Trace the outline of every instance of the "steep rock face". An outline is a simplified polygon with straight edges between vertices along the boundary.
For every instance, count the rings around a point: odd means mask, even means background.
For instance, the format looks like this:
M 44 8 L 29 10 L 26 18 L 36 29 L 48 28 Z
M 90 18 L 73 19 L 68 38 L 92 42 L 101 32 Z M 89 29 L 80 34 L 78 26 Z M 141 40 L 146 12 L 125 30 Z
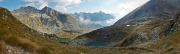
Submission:
M 114 24 L 115 25 L 120 25 L 124 23 L 131 22 L 140 22 L 137 20 L 140 20 L 144 18 L 146 19 L 149 18 L 158 18 L 162 16 L 168 16 L 172 17 L 173 16 L 179 11 L 180 7 L 180 1 L 178 0 L 150 0 L 150 1 L 143 5 L 139 7 L 125 16 Z
M 103 26 L 98 26 L 95 24 L 93 24 L 89 26 L 84 25 L 86 24 L 81 24 L 81 22 L 79 22 L 79 19 L 73 17 L 67 14 L 59 12 L 48 7 L 45 7 L 41 10 L 39 10 L 33 7 L 29 6 L 27 7 L 22 7 L 19 9 L 13 11 L 12 14 L 21 22 L 31 28 L 36 30 L 40 32 L 51 34 L 55 34 L 60 37 L 60 36 L 62 37 L 73 38 L 84 33 L 86 33 L 95 29 L 102 27 Z M 89 28 L 91 27 L 90 26 L 94 26 L 93 28 Z
M 180 31 L 180 12 L 176 14 L 174 18 L 170 23 L 170 24 L 166 30 L 165 32 L 166 34 L 167 35 L 171 33 L 173 33 L 179 31 Z

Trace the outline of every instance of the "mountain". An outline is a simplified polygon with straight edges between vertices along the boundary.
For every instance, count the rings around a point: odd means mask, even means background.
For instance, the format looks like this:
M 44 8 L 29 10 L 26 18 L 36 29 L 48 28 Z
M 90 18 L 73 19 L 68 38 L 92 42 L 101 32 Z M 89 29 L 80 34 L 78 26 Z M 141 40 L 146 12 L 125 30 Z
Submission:
M 118 21 L 113 25 L 111 26 L 102 28 L 91 32 L 86 34 L 84 34 L 70 41 L 71 46 L 72 45 L 83 46 L 108 46 L 125 47 L 132 47 L 137 46 L 141 44 L 151 43 L 151 42 L 159 40 L 164 38 L 168 36 L 170 36 L 166 34 L 169 33 L 169 30 L 173 30 L 176 31 L 176 29 L 171 29 L 171 26 L 167 31 L 167 26 L 168 28 L 170 24 L 169 23 L 176 15 L 180 10 L 180 4 L 179 0 L 150 0 L 150 1 L 136 9 Z M 172 26 L 175 26 L 175 28 L 178 28 L 178 23 L 175 23 L 176 24 Z M 173 23 L 171 23 L 171 24 L 175 24 Z
M 111 14 L 105 13 L 101 11 L 98 12 L 90 13 L 83 12 L 71 14 L 73 16 L 77 18 L 82 19 L 82 21 L 88 21 L 84 23 L 92 23 L 99 24 L 105 26 L 109 25 L 105 23 L 108 21 L 106 20 L 113 19 L 114 19 L 114 16 Z M 91 22 L 88 22 L 89 21 Z
M 48 54 L 52 53 L 50 52 L 51 50 L 46 46 L 50 46 L 54 45 L 54 47 L 59 47 L 61 45 L 61 46 L 64 45 L 60 43 L 55 41 L 52 41 L 43 37 L 43 36 L 34 30 L 30 28 L 23 24 L 19 21 L 13 16 L 12 16 L 11 12 L 6 9 L 2 7 L 0 7 L 0 14 L 1 12 L 0 17 L 0 53 L 5 54 L 14 54 L 16 53 L 21 54 L 36 53 L 34 54 L 40 53 L 45 54 L 49 53 Z M 59 46 L 55 46 L 55 45 L 59 45 Z
M 179 51 L 180 44 L 179 46 L 180 34 L 180 30 L 179 26 L 180 18 L 180 12 L 173 16 L 173 20 L 166 20 L 172 17 L 167 17 L 167 19 L 161 18 L 156 18 L 152 20 L 143 23 L 145 24 L 141 25 L 140 26 L 140 27 L 135 25 L 127 26 L 127 24 L 123 24 L 120 26 L 112 26 L 103 28 L 78 37 L 73 40 L 72 40 L 70 44 L 75 45 L 82 46 L 80 45 L 87 46 L 104 46 L 108 47 L 109 46 L 116 47 L 120 47 L 124 48 L 125 47 L 130 48 L 133 50 L 138 49 L 136 48 L 141 48 L 141 50 L 143 50 L 148 49 L 146 53 L 144 54 L 148 54 L 147 52 L 158 54 L 171 54 L 175 53 L 179 54 L 180 49 Z M 114 45 L 110 45 L 113 44 L 114 40 L 118 40 L 120 42 L 116 42 Z M 124 26 L 125 28 L 121 27 Z M 108 30 L 109 28 L 109 32 Z M 132 48 L 130 47 L 134 47 Z M 125 32 L 122 32 L 123 31 Z M 152 50 L 149 50 L 150 49 Z
M 167 16 L 172 17 L 177 13 L 179 12 L 180 6 L 180 1 L 178 0 L 150 0 L 150 1 L 143 5 L 139 7 L 133 11 L 122 18 L 113 25 L 120 25 L 124 23 L 133 22 L 137 23 L 135 22 L 141 22 L 151 18 L 158 18 L 163 16 Z
M 150 49 L 138 48 L 133 49 L 135 48 L 133 47 L 125 48 L 115 47 L 117 48 L 107 47 L 91 47 L 77 46 L 73 46 L 67 45 L 54 41 L 48 39 L 43 37 L 40 33 L 36 31 L 23 24 L 16 18 L 11 14 L 11 12 L 4 8 L 0 7 L 0 53 L 3 54 L 100 54 L 98 53 L 107 54 L 116 54 L 123 53 L 121 54 L 131 53 L 151 53 L 153 52 L 148 52 L 149 50 Z
M 115 17 L 113 15 L 105 13 L 101 11 L 97 12 L 91 13 L 79 12 L 81 13 L 74 13 L 73 15 L 78 18 L 83 17 L 81 18 L 87 19 L 91 19 L 93 21 L 102 21 L 110 19 L 113 19 Z
M 37 31 L 50 34 L 55 34 L 59 37 L 66 38 L 73 38 L 77 36 L 91 31 L 98 28 L 100 28 L 103 26 L 96 24 L 82 24 L 79 19 L 72 17 L 71 15 L 60 12 L 57 11 L 51 8 L 47 7 L 45 7 L 41 10 L 39 10 L 33 7 L 29 6 L 25 7 L 22 7 L 19 9 L 12 11 L 13 16 L 14 16 L 21 22 L 31 28 Z M 92 27 L 92 28 L 90 27 L 91 25 Z
M 172 52 L 173 51 L 177 53 L 179 53 L 177 48 L 179 48 L 180 47 L 179 43 L 180 37 L 180 28 L 179 23 L 180 25 L 180 19 L 179 21 L 180 17 L 180 12 L 179 12 L 174 16 L 173 20 L 172 20 L 169 22 L 167 23 L 169 24 L 166 28 L 165 32 L 164 32 L 166 37 L 164 37 L 156 41 L 144 44 L 141 44 L 137 47 L 143 47 L 151 49 L 153 48 L 160 49 L 167 49 L 161 52 L 171 54 Z

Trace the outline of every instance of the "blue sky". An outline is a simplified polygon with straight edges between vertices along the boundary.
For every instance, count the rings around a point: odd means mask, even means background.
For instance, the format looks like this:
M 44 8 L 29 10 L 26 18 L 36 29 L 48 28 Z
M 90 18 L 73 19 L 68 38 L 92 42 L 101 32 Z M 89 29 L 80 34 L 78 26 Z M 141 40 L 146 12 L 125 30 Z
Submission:
M 19 8 L 23 6 L 30 6 L 37 7 L 35 8 L 41 9 L 46 6 L 50 7 L 58 11 L 66 13 L 83 12 L 97 12 L 101 11 L 112 14 L 116 17 L 114 19 L 110 19 L 106 21 L 106 24 L 111 25 L 118 20 L 136 8 L 142 5 L 148 1 L 150 0 L 0 0 L 0 6 L 3 7 L 4 7 L 10 10 L 11 11 L 12 11 Z

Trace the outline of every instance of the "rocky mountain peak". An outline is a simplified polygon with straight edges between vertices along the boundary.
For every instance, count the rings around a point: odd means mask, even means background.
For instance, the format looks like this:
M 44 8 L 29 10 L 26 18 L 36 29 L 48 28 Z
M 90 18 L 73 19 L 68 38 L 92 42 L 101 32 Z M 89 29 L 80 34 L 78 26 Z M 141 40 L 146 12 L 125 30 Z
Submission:
M 40 9 L 40 13 L 43 14 L 47 14 L 49 16 L 58 16 L 58 14 L 64 14 L 62 13 L 57 11 L 49 7 L 45 6 L 41 11 Z
M 45 12 L 52 10 L 54 10 L 49 7 L 45 6 L 42 10 L 43 11 L 47 11 Z

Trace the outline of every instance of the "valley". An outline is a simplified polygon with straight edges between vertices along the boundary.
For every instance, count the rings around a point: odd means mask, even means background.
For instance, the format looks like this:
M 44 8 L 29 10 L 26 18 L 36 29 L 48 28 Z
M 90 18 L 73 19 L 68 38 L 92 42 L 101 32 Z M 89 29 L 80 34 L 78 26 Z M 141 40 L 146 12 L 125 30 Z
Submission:
M 111 21 L 108 19 L 115 19 L 116 16 L 101 11 L 97 12 L 89 13 L 84 12 L 66 13 L 61 12 L 47 6 L 46 6 L 41 9 L 35 8 L 37 7 L 27 6 L 21 7 L 12 11 L 10 11 L 6 8 L 2 7 L 0 7 L 0 53 L 3 54 L 179 54 L 180 52 L 180 1 L 178 0 L 149 0 L 148 2 L 142 5 L 126 15 L 110 26 L 107 26 L 107 22 Z

